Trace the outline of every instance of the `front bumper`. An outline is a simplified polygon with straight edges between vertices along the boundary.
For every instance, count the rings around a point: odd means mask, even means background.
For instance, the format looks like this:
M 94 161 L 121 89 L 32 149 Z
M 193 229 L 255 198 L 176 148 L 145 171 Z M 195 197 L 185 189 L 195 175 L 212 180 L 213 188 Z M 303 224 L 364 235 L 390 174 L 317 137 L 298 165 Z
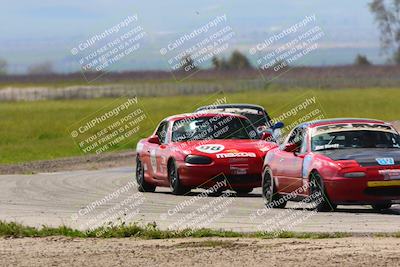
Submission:
M 188 164 L 184 162 L 177 162 L 181 182 L 183 186 L 194 188 L 198 187 L 203 188 L 208 188 L 214 185 L 219 181 L 225 180 L 227 181 L 225 189 L 251 189 L 261 186 L 262 158 L 258 159 L 254 159 L 246 163 L 236 164 L 229 163 L 229 160 L 223 160 L 206 165 L 200 165 Z
M 400 180 L 382 180 L 382 178 L 353 178 L 335 177 L 328 180 L 324 180 L 325 189 L 331 201 L 336 204 L 372 204 L 393 201 L 400 201 Z

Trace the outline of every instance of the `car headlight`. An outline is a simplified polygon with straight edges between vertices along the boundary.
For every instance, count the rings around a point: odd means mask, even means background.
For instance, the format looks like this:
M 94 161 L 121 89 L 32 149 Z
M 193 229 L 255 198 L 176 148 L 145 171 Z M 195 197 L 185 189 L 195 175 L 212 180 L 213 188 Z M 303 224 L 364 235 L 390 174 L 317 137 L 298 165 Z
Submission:
M 185 158 L 185 162 L 191 164 L 208 164 L 212 163 L 212 159 L 208 157 L 204 156 L 194 155 L 189 155 Z

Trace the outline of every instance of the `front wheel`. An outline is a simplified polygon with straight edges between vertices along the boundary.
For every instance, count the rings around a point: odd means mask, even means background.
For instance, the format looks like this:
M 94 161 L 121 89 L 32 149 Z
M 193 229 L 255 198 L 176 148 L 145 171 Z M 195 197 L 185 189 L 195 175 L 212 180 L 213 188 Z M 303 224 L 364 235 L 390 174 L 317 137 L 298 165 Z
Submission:
M 390 203 L 382 203 L 380 204 L 375 204 L 371 205 L 372 207 L 375 211 L 379 211 L 387 209 L 391 209 L 389 208 L 393 205 Z
M 272 174 L 272 171 L 269 169 L 267 167 L 263 173 L 262 180 L 262 195 L 266 206 L 270 208 L 283 208 L 286 206 L 287 202 L 282 195 L 278 194 L 277 191 Z
M 312 172 L 314 173 L 311 173 L 310 182 L 310 195 L 311 199 L 314 199 L 315 207 L 315 209 L 319 212 L 321 212 L 332 211 L 336 209 L 337 205 L 331 203 L 325 190 L 325 189 L 322 177 L 316 172 Z
M 138 186 L 138 191 L 141 192 L 154 192 L 156 188 L 156 186 L 150 184 L 145 181 L 144 174 L 144 167 L 142 163 L 139 158 L 139 155 L 137 155 L 136 160 L 136 179 Z
M 173 195 L 182 195 L 190 191 L 190 189 L 185 188 L 181 183 L 178 170 L 174 161 L 171 161 L 168 165 L 168 174 L 170 183 L 170 187 Z

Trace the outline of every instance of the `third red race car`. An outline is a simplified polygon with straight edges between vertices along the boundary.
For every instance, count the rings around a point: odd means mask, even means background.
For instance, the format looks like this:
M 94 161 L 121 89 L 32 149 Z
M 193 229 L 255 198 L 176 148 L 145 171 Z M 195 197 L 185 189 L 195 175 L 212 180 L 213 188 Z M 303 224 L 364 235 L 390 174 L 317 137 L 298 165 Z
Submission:
M 247 118 L 241 115 L 224 113 L 194 113 L 168 117 L 161 122 L 153 135 L 140 141 L 137 146 L 137 155 L 136 176 L 140 191 L 154 191 L 157 186 L 170 187 L 173 194 L 183 194 L 196 187 L 209 188 L 215 185 L 218 181 L 223 182 L 217 191 L 232 189 L 239 193 L 246 193 L 251 192 L 253 188 L 261 186 L 261 174 L 263 161 L 266 151 L 277 145 L 261 140 L 268 137 L 265 132 L 261 137 Z
M 355 204 L 370 205 L 377 210 L 388 209 L 395 202 L 400 200 L 400 137 L 397 131 L 389 124 L 382 121 L 363 119 L 333 119 L 304 123 L 293 129 L 282 146 L 273 149 L 268 152 L 265 159 L 262 186 L 262 194 L 268 207 L 284 207 L 287 201 L 294 197 L 297 201 L 308 197 L 314 194 L 321 196 L 315 207 L 320 211 L 333 210 L 338 205 L 346 205 Z

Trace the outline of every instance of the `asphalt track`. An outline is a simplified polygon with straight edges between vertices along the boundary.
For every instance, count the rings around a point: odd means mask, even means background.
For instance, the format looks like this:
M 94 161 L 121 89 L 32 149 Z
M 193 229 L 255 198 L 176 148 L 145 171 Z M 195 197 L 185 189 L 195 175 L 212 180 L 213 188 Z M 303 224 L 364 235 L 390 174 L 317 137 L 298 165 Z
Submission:
M 201 197 L 201 189 L 184 196 L 175 196 L 169 193 L 169 188 L 157 188 L 156 193 L 139 193 L 133 185 L 134 171 L 132 167 L 115 168 L 91 171 L 75 171 L 51 173 L 42 173 L 31 175 L 0 175 L 0 220 L 13 221 L 33 226 L 47 225 L 52 226 L 66 225 L 84 230 L 108 222 L 136 222 L 143 224 L 155 222 L 161 229 L 198 228 L 205 227 L 209 228 L 242 231 L 275 231 L 280 230 L 324 232 L 346 232 L 363 233 L 400 231 L 400 205 L 395 205 L 389 210 L 379 214 L 366 206 L 339 206 L 337 212 L 317 213 L 303 205 L 298 206 L 295 202 L 290 202 L 287 209 L 265 210 L 259 188 L 245 196 L 236 196 L 227 194 L 219 197 L 215 196 Z

